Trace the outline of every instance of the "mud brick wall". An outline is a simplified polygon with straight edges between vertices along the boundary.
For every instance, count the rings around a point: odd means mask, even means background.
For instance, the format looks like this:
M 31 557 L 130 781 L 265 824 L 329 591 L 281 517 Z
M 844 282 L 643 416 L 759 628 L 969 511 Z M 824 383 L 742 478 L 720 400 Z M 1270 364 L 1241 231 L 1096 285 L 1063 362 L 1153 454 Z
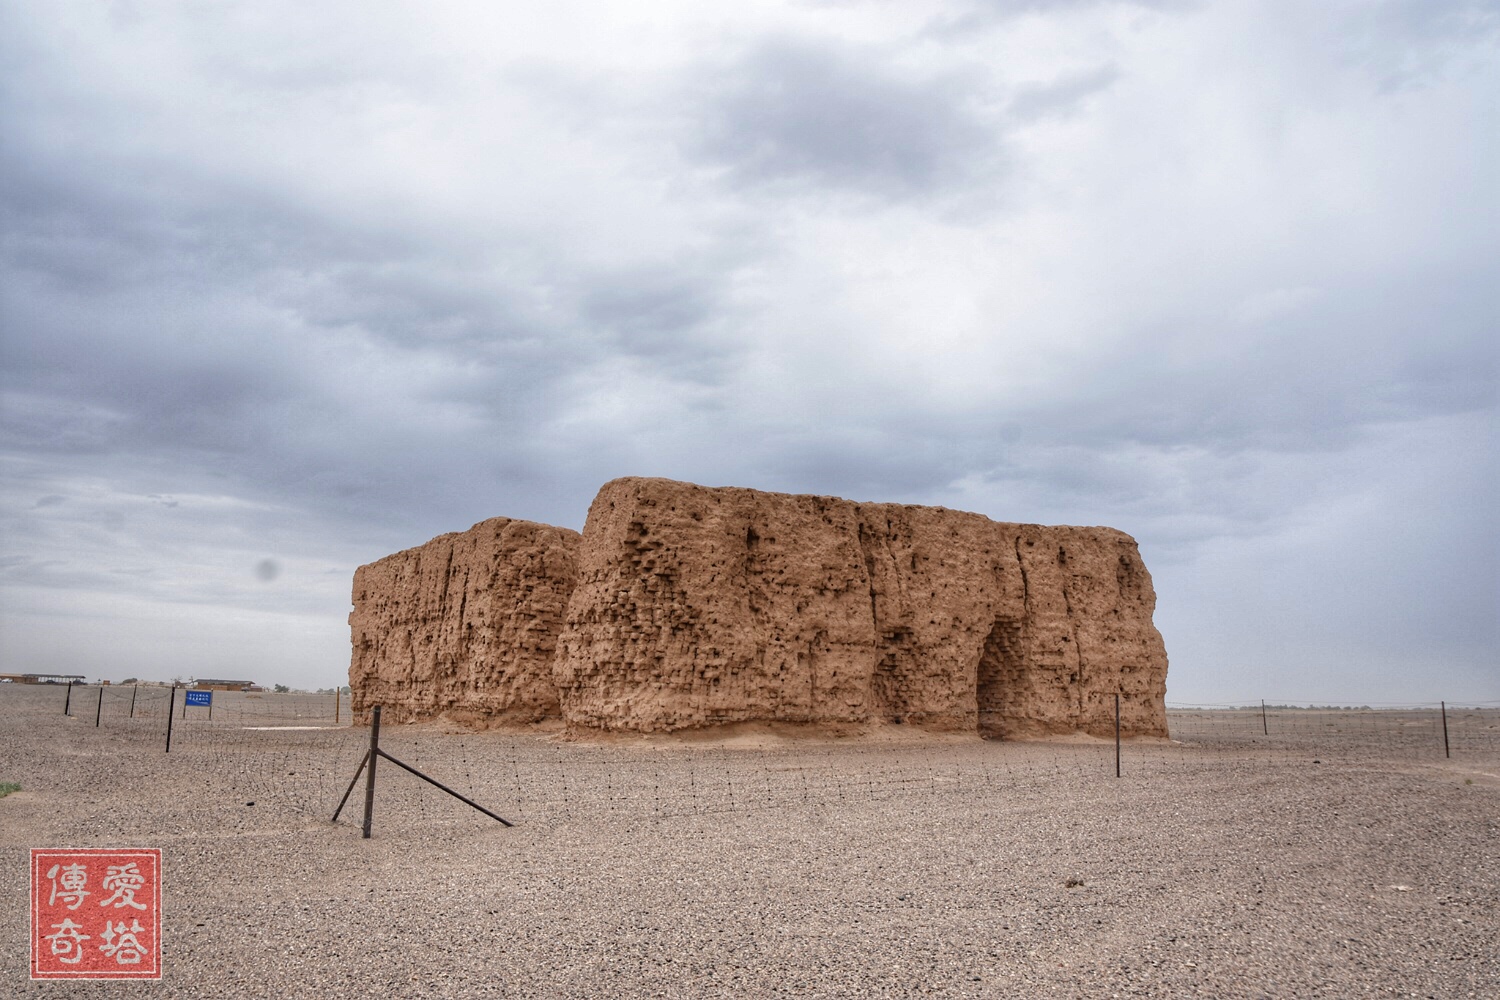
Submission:
M 502 517 L 486 520 L 461 533 L 450 533 L 359 568 L 354 576 L 350 681 L 354 711 L 362 714 L 370 705 L 382 705 L 383 720 L 398 721 L 446 715 L 475 725 L 493 721 L 531 722 L 560 715 L 560 706 L 550 672 L 575 577 L 580 535 L 572 530 Z
M 895 722 L 1013 737 L 1080 730 L 1104 736 L 1113 729 L 1114 695 L 1120 692 L 1125 733 L 1165 736 L 1165 647 L 1151 620 L 1155 591 L 1132 538 L 1112 529 L 1007 524 L 947 509 L 704 487 L 658 479 L 627 478 L 606 484 L 590 509 L 553 674 L 566 720 L 575 725 L 656 732 L 731 722 L 769 720 L 804 723 Z

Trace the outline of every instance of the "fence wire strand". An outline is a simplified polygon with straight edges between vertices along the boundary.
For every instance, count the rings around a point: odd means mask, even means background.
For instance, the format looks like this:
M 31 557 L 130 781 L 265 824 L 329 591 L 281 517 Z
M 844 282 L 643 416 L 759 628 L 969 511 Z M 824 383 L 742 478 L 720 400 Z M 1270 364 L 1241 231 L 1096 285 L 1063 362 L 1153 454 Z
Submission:
M 1088 738 L 1049 742 L 953 741 L 773 741 L 758 747 L 664 741 L 610 743 L 568 742 L 549 732 L 468 731 L 441 722 L 382 727 L 381 749 L 515 822 L 535 824 L 673 822 L 793 809 L 835 811 L 846 805 L 874 803 L 910 811 L 944 797 L 1042 799 L 1057 782 L 1095 782 L 1103 795 L 1114 780 L 1114 741 Z M 172 804 L 184 818 L 233 815 L 235 823 L 281 826 L 327 821 L 365 754 L 369 730 L 350 721 L 347 700 L 333 695 L 214 693 L 213 709 L 183 705 L 182 692 L 162 688 L 0 685 L 0 718 L 50 718 L 80 748 L 106 743 L 120 759 L 119 781 L 130 782 L 129 754 L 165 752 L 168 705 L 172 706 L 171 756 L 199 774 L 209 794 Z M 1425 766 L 1463 758 L 1488 767 L 1500 762 L 1500 703 L 1454 706 L 1437 704 L 1400 706 L 1168 705 L 1169 738 L 1127 740 L 1123 749 L 1123 780 L 1149 781 L 1203 778 L 1225 769 L 1295 767 L 1338 762 L 1354 767 Z M 403 770 L 386 764 L 378 769 L 377 827 L 479 828 L 494 822 Z M 341 822 L 358 822 L 359 809 L 347 807 Z

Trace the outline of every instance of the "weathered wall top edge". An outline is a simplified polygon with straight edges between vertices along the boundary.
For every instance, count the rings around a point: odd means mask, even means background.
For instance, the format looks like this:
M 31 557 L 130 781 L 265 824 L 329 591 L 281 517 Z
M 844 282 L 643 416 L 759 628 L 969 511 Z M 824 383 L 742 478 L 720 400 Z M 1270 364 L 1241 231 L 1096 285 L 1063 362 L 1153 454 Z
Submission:
M 358 571 L 409 558 L 420 551 L 436 543 L 457 538 L 476 531 L 488 525 L 498 524 L 502 526 L 512 524 L 524 526 L 531 526 L 557 532 L 567 536 L 581 537 L 580 533 L 574 529 L 533 521 L 498 516 L 481 520 L 465 530 L 441 533 L 421 543 L 384 556 L 357 567 Z
M 707 497 L 761 498 L 791 502 L 812 500 L 847 505 L 855 514 L 865 516 L 878 515 L 883 509 L 912 513 L 929 512 L 985 522 L 1002 531 L 1020 533 L 1053 533 L 1110 535 L 1127 544 L 1136 545 L 1136 540 L 1128 533 L 1110 526 L 1048 525 L 1030 522 L 998 521 L 982 513 L 934 505 L 911 504 L 883 501 L 858 501 L 827 494 L 799 494 L 759 490 L 752 487 L 728 486 L 710 486 L 660 477 L 625 476 L 610 480 L 601 487 L 594 500 L 594 504 L 634 491 L 638 496 L 689 491 Z M 389 554 L 356 567 L 358 571 L 406 560 L 432 545 L 455 539 L 490 525 L 523 525 L 554 531 L 564 536 L 581 537 L 580 532 L 570 528 L 533 521 L 497 516 L 479 521 L 466 530 L 442 533 L 416 545 Z
M 627 476 L 614 478 L 603 485 L 596 496 L 594 504 L 633 490 L 639 495 L 655 492 L 690 490 L 701 494 L 740 497 L 754 496 L 773 500 L 796 501 L 815 500 L 849 505 L 857 513 L 873 513 L 884 507 L 894 510 L 943 513 L 981 520 L 1007 531 L 1038 532 L 1100 533 L 1117 536 L 1121 540 L 1136 544 L 1134 537 L 1121 529 L 1104 525 L 1050 525 L 1031 522 L 999 521 L 985 514 L 938 505 L 911 504 L 886 501 L 867 501 L 853 500 L 828 494 L 801 494 L 770 491 L 740 486 L 710 486 L 660 477 Z

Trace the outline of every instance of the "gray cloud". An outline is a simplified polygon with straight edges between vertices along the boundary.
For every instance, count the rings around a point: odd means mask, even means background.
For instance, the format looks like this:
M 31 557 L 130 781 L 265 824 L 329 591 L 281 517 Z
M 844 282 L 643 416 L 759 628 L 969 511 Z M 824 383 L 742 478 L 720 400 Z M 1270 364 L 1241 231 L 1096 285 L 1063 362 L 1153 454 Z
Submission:
M 1472 67 L 1474 56 L 1500 38 L 1500 6 L 1490 0 L 1464 0 L 1443 4 L 1424 3 L 1420 0 L 1391 0 L 1352 10 L 1334 44 L 1341 57 L 1373 74 L 1383 90 L 1392 91 L 1426 86 L 1456 70 L 1462 72 Z
M 1144 11 L 1183 12 L 1200 5 L 1201 0 L 972 0 L 935 18 L 928 29 L 936 35 L 952 37 L 987 29 L 999 25 L 1003 26 L 1023 17 L 1052 18 L 1065 18 L 1088 14 L 1101 9 L 1134 9 Z
M 950 71 L 933 77 L 901 71 L 885 53 L 785 39 L 764 41 L 727 66 L 716 66 L 701 83 L 709 93 L 701 114 L 700 150 L 710 159 L 725 166 L 740 184 L 808 185 L 893 198 L 922 197 L 991 173 L 999 158 L 999 137 L 983 112 L 986 96 L 979 80 L 971 74 Z
M 1104 66 L 1089 71 L 1069 74 L 1047 84 L 1031 84 L 1018 88 L 1007 109 L 1009 117 L 1023 121 L 1031 121 L 1049 116 L 1071 113 L 1088 98 L 1106 89 L 1119 78 L 1119 69 L 1114 66 Z

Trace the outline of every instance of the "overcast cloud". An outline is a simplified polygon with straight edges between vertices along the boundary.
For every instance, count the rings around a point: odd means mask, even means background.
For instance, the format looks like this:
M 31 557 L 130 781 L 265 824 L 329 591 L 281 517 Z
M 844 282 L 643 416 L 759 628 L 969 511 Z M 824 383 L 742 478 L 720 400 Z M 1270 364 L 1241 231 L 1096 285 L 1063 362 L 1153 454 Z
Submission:
M 311 688 L 341 683 L 347 669 L 349 584 L 356 565 L 500 514 L 578 527 L 599 484 L 626 474 L 961 507 L 1001 520 L 1114 525 L 1135 535 L 1156 580 L 1172 702 L 1500 700 L 1496 429 L 1500 254 L 1500 6 L 1492 2 L 876 2 L 552 5 L 0 3 L 0 320 L 4 368 L 0 654 L 7 669 L 150 677 L 239 675 Z

